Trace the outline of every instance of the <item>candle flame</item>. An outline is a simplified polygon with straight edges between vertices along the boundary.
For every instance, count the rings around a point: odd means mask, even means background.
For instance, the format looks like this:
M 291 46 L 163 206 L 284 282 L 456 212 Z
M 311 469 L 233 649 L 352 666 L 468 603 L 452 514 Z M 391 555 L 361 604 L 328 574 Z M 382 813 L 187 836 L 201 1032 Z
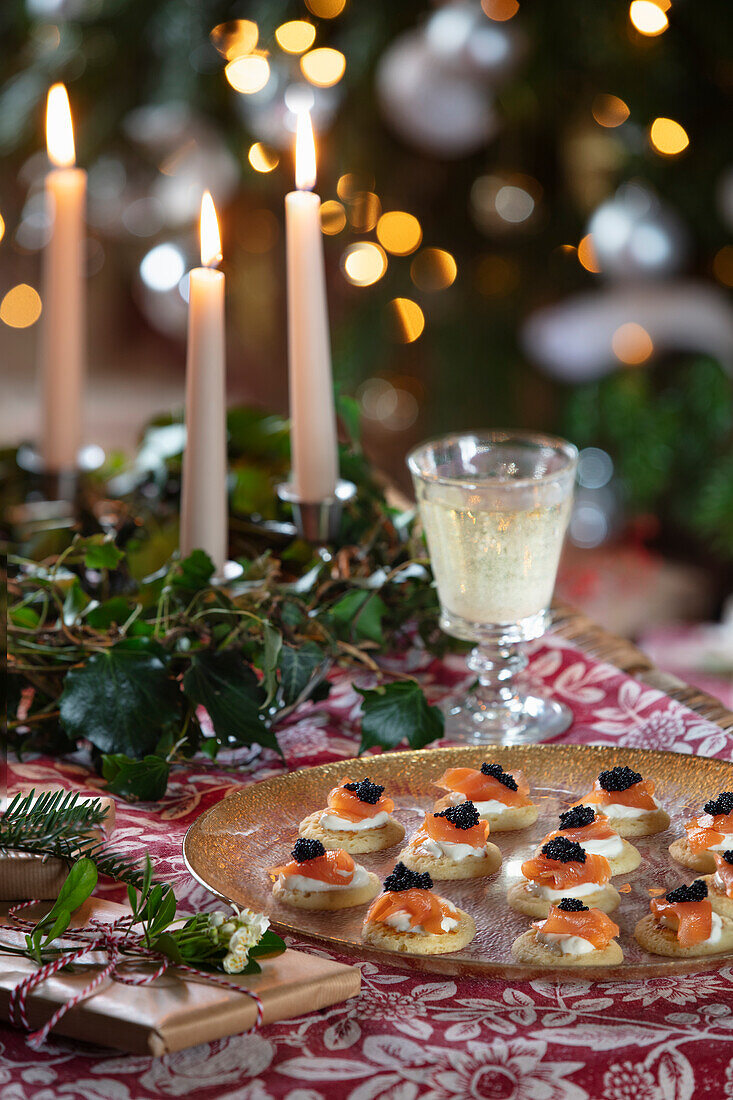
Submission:
M 201 264 L 206 267 L 214 267 L 222 260 L 220 232 L 216 212 L 211 194 L 207 189 L 202 197 L 200 220 L 200 238 Z
M 48 155 L 53 164 L 58 167 L 72 167 L 75 163 L 75 153 L 72 121 L 68 96 L 65 86 L 58 82 L 49 88 L 47 100 L 46 129 L 47 147 Z
M 297 120 L 295 155 L 295 181 L 297 190 L 310 190 L 314 188 L 316 181 L 316 158 L 314 138 L 310 112 L 306 110 L 298 113 Z

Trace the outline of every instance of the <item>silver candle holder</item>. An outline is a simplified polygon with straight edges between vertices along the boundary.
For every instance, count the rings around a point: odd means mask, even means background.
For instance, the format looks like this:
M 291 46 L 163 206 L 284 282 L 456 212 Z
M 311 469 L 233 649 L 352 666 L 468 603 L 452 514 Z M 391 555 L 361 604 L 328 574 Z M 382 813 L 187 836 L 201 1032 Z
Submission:
M 279 483 L 276 491 L 280 500 L 291 505 L 293 521 L 299 536 L 307 541 L 318 545 L 334 542 L 338 537 L 343 509 L 346 504 L 355 498 L 357 491 L 356 484 L 339 478 L 333 496 L 319 501 L 304 501 L 297 494 L 291 482 Z

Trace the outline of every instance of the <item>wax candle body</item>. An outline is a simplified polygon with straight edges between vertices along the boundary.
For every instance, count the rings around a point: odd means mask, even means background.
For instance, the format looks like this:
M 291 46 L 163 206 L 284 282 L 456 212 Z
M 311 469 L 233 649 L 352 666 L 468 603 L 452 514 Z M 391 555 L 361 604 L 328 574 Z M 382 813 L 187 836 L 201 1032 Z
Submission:
M 208 268 L 196 268 L 190 272 L 187 363 L 186 370 L 186 424 L 187 434 L 182 473 L 180 546 L 183 557 L 198 547 L 207 552 L 219 571 L 227 558 L 228 541 L 225 368 L 224 310 L 225 277 L 222 272 Z
M 289 373 L 293 488 L 300 499 L 308 503 L 323 500 L 334 496 L 338 474 L 338 459 L 322 237 L 320 217 L 320 199 L 316 194 L 303 190 L 286 195 L 287 277 L 288 297 Z
M 46 196 L 52 228 L 50 239 L 44 251 L 43 270 L 43 313 L 40 352 L 42 427 L 40 450 L 46 468 L 53 471 L 71 470 L 76 468 L 82 428 L 82 396 L 85 368 L 84 310 L 86 172 L 76 167 L 52 169 L 46 177 Z

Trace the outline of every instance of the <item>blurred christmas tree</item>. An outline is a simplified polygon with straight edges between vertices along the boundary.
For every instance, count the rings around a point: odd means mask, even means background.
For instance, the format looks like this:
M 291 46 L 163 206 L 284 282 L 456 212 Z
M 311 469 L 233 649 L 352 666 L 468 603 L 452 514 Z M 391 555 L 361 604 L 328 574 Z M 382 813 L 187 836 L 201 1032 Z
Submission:
M 45 159 L 37 154 L 43 100 L 50 81 L 65 80 L 79 117 L 79 160 L 90 168 L 90 232 L 127 271 L 129 283 L 148 322 L 172 337 L 180 333 L 186 314 L 179 283 L 192 257 L 193 230 L 201 189 L 210 186 L 234 231 L 228 252 L 240 339 L 268 362 L 283 363 L 280 224 L 283 194 L 291 184 L 290 146 L 297 106 L 310 103 L 320 138 L 319 180 L 331 291 L 338 384 L 359 394 L 365 421 L 404 447 L 416 435 L 475 424 L 518 424 L 565 431 L 581 445 L 603 448 L 612 458 L 628 513 L 655 512 L 667 531 L 680 531 L 721 558 L 733 560 L 732 323 L 721 287 L 733 286 L 733 176 L 727 134 L 726 100 L 733 78 L 726 47 L 733 31 L 733 8 L 727 0 L 632 0 L 530 2 L 390 0 L 207 0 L 7 0 L 2 6 L 6 83 L 0 95 L 0 146 L 8 172 L 4 213 L 16 252 L 41 248 L 45 229 L 39 191 Z

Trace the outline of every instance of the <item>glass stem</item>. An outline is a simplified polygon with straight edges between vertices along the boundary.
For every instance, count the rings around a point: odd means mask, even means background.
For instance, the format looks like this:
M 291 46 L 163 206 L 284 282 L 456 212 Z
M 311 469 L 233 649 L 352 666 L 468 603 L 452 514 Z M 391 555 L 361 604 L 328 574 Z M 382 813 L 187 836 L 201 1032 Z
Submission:
M 477 674 L 478 683 L 473 695 L 482 710 L 487 712 L 498 711 L 513 711 L 522 707 L 515 678 L 527 667 L 528 659 L 524 643 L 483 643 L 473 649 L 467 660 L 468 667 Z

